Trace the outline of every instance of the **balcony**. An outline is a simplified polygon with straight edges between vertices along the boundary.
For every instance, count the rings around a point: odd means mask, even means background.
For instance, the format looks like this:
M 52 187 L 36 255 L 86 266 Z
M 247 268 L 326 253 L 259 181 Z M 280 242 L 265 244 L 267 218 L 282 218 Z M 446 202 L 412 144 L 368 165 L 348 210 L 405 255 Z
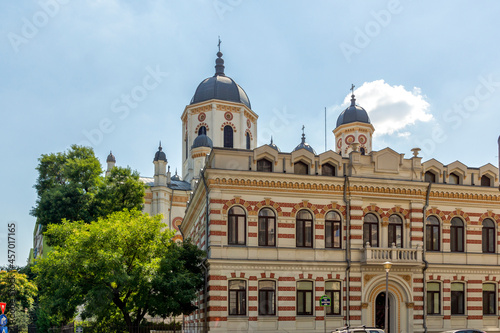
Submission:
M 362 249 L 362 256 L 361 261 L 366 264 L 381 264 L 387 261 L 389 261 L 396 265 L 409 265 L 413 266 L 422 265 L 422 248 L 418 244 L 416 248 L 397 248 L 393 243 L 393 246 L 389 248 L 372 247 L 368 244 L 366 244 L 365 248 Z

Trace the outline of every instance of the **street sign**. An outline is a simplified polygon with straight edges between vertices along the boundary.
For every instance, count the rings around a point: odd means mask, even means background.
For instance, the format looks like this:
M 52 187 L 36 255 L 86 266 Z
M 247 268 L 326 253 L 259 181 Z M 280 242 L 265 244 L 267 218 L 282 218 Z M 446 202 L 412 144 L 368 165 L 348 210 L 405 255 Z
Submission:
M 83 328 L 80 326 L 79 325 L 76 329 L 76 333 L 83 333 Z
M 331 306 L 331 299 L 326 295 L 325 295 L 320 298 L 320 306 L 324 307 L 329 306 L 327 307 Z
M 8 333 L 8 328 L 4 326 L 5 327 L 0 327 L 0 333 Z
M 3 315 L 6 308 L 6 303 L 1 303 L 0 301 L 0 308 L 2 312 Z
M 0 316 L 0 326 L 2 326 L 2 327 L 7 325 L 7 317 L 3 314 L 1 315 Z

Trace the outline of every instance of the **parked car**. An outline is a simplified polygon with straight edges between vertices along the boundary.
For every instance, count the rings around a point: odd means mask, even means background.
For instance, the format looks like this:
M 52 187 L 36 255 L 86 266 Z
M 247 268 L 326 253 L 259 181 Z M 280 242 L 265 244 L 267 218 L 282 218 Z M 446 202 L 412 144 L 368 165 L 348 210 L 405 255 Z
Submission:
M 351 327 L 347 326 L 347 327 L 338 328 L 335 330 L 331 332 L 334 333 L 385 333 L 383 329 L 373 327 L 359 326 L 355 326 Z M 469 332 L 472 333 L 474 332 Z
M 474 329 L 460 329 L 458 330 L 452 330 L 441 332 L 444 333 L 486 333 L 485 331 Z

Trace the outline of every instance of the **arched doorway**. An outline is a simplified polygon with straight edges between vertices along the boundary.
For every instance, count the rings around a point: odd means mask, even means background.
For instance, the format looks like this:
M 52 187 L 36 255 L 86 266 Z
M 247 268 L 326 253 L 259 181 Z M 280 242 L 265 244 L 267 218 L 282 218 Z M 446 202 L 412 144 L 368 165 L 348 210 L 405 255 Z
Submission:
M 389 321 L 388 328 L 389 333 L 397 333 L 402 332 L 413 333 L 414 329 L 413 318 L 413 304 L 410 300 L 412 299 L 411 286 L 407 283 L 412 277 L 401 276 L 393 274 L 389 279 Z M 366 286 L 366 292 L 363 297 L 362 320 L 362 324 L 369 326 L 376 326 L 381 328 L 384 326 L 385 306 L 385 293 L 386 289 L 385 282 L 385 274 L 381 274 L 370 279 Z
M 375 326 L 378 328 L 384 329 L 385 331 L 385 299 L 386 295 L 385 292 L 381 292 L 376 298 L 375 303 Z M 389 330 L 385 332 L 390 332 L 391 322 L 391 315 L 390 311 L 391 307 L 391 297 L 389 297 L 389 307 L 388 322 L 388 326 Z

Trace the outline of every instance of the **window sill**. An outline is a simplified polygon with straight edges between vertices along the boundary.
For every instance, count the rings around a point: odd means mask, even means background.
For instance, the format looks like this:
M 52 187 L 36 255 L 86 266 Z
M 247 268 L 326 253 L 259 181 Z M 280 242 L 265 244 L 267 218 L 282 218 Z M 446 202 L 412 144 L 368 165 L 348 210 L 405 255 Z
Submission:
M 228 315 L 227 319 L 228 321 L 233 320 L 237 321 L 240 320 L 245 319 L 243 320 L 248 320 L 248 316 L 246 315 Z

